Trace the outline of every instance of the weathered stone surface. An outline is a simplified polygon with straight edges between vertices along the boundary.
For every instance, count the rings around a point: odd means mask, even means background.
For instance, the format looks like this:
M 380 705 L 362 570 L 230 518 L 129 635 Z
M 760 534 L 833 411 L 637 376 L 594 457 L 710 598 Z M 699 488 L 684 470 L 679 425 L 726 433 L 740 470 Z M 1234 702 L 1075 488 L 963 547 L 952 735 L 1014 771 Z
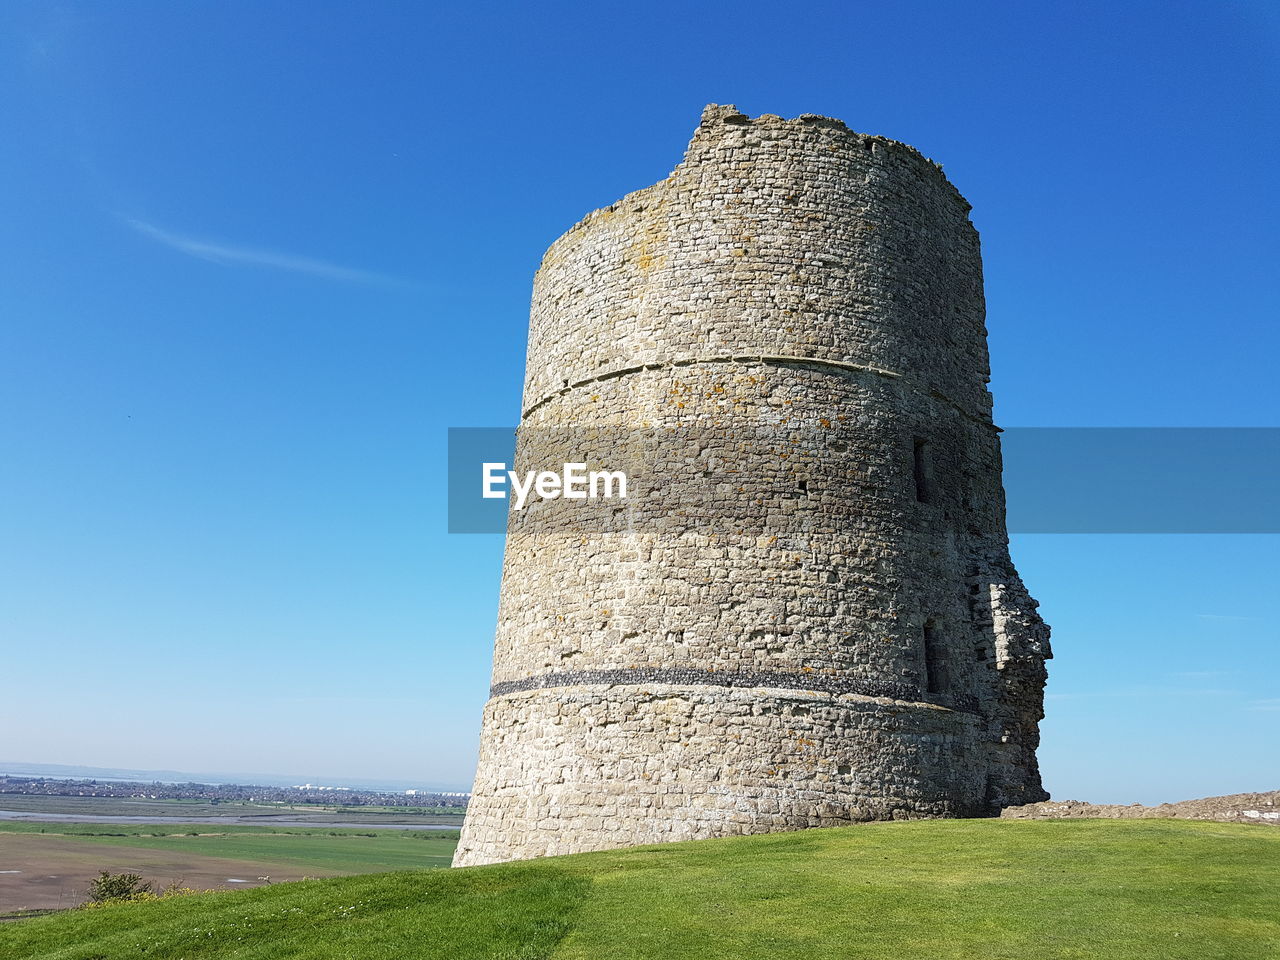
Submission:
M 1280 790 L 1195 799 L 1149 806 L 1136 803 L 1128 805 L 1094 804 L 1078 801 L 1047 801 L 1005 808 L 1000 816 L 1010 819 L 1065 819 L 1088 818 L 1121 819 L 1168 818 L 1250 823 L 1280 827 Z
M 711 105 L 672 176 L 584 219 L 549 248 L 535 281 L 517 468 L 579 460 L 614 468 L 625 460 L 634 486 L 626 501 L 542 501 L 510 516 L 491 699 L 486 709 L 477 781 L 454 863 L 464 865 L 667 840 L 823 826 L 868 819 L 994 814 L 1003 806 L 1045 800 L 1035 759 L 1049 634 L 1008 558 L 998 432 L 992 425 L 979 243 L 964 201 L 935 165 L 904 144 L 854 133 L 828 117 L 748 118 L 732 107 Z

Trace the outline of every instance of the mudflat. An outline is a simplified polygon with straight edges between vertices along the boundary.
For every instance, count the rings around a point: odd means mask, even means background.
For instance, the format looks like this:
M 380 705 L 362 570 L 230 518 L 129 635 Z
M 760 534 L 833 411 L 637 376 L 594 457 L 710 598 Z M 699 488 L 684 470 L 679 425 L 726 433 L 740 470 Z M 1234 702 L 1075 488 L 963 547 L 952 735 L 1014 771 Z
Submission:
M 55 909 L 75 906 L 87 900 L 89 881 L 101 871 L 138 873 L 159 886 L 179 885 L 203 890 L 230 889 L 265 885 L 264 876 L 273 882 L 300 879 L 304 876 L 336 876 L 346 871 L 304 868 L 266 859 L 254 860 L 213 857 L 198 853 L 103 844 L 75 837 L 34 834 L 0 834 L 0 913 L 31 909 Z

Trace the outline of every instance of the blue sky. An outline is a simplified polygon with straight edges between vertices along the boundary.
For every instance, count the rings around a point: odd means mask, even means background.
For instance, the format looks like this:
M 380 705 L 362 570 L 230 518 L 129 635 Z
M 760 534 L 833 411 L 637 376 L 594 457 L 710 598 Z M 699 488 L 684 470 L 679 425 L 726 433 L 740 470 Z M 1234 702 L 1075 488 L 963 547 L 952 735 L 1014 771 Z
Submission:
M 0 619 L 0 760 L 467 783 L 489 674 L 502 539 L 444 534 L 443 463 L 447 427 L 510 425 L 517 418 L 531 277 L 546 245 L 588 211 L 664 177 L 679 159 L 705 102 L 731 102 L 753 114 L 819 112 L 915 145 L 938 161 L 971 202 L 984 246 L 997 419 L 1004 426 L 1275 426 L 1280 125 L 1280 17 L 1271 3 L 508 4 L 308 3 L 192 2 L 48 3 L 14 0 L 0 13 Z M 1278 785 L 1276 536 L 1015 536 L 1014 557 L 1056 634 L 1041 758 L 1047 785 L 1058 798 L 1155 801 Z

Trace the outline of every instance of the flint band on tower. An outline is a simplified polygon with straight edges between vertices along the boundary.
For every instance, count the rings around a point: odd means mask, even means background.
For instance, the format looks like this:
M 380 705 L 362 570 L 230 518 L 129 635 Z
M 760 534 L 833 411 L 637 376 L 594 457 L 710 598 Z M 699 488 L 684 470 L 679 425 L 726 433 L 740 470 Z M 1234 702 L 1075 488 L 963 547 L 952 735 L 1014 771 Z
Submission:
M 485 708 L 478 774 L 454 864 L 467 865 L 646 843 L 915 817 L 988 815 L 1007 805 L 1046 799 L 1036 761 L 1049 633 L 1009 559 L 998 430 L 992 424 L 979 240 L 966 202 L 934 163 L 902 143 L 852 132 L 840 121 L 818 116 L 749 118 L 730 106 L 710 105 L 680 164 L 667 179 L 586 217 L 550 247 L 535 278 L 517 466 L 577 441 L 597 448 L 569 459 L 603 459 L 632 442 L 645 449 L 643 476 L 625 503 L 596 507 L 599 528 L 584 530 L 582 502 L 544 501 L 510 515 L 490 700 Z

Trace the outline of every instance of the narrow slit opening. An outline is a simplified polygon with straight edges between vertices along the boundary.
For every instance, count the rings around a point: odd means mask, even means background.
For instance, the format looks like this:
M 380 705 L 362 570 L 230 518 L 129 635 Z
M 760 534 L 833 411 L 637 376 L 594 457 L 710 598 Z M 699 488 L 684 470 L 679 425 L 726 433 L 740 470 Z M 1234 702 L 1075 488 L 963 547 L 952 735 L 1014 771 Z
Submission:
M 917 437 L 913 439 L 913 469 L 916 500 L 923 503 L 930 502 L 931 496 L 928 455 L 928 441 L 923 438 Z
M 926 694 L 939 694 L 943 692 L 944 682 L 945 657 L 942 648 L 940 633 L 936 619 L 930 619 L 924 624 L 923 635 L 924 684 Z

